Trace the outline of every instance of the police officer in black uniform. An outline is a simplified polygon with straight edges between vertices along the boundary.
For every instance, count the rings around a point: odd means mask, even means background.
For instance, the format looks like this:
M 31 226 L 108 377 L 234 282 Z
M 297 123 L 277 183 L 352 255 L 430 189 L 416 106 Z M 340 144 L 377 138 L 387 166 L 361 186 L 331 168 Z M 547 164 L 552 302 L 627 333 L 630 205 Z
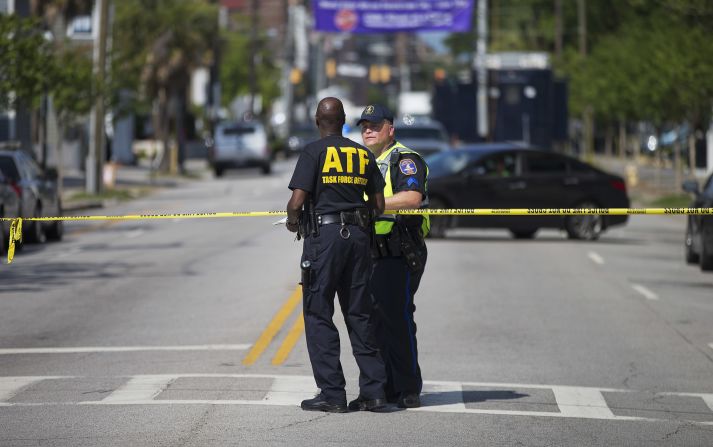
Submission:
M 372 291 L 378 310 L 377 340 L 387 368 L 386 396 L 388 401 L 396 403 L 400 408 L 414 408 L 420 406 L 420 393 L 422 389 L 422 379 L 417 350 L 414 295 L 418 289 L 427 259 L 427 251 L 424 239 L 430 228 L 429 215 L 383 215 L 376 218 L 375 226 L 376 240 L 375 264 L 372 279 Z M 374 104 L 365 108 L 357 124 L 361 129 L 363 142 L 374 154 L 386 184 L 384 190 L 386 209 L 391 210 L 426 208 L 428 204 L 427 191 L 428 167 L 418 153 L 401 144 L 396 140 L 392 114 L 384 105 Z
M 343 137 L 341 133 L 345 118 L 342 102 L 332 97 L 320 100 L 316 115 L 316 123 L 322 138 L 306 146 L 300 155 L 289 186 L 293 193 L 287 205 L 287 229 L 304 237 L 303 253 L 301 258 L 303 297 L 303 309 L 307 347 L 316 383 L 321 392 L 315 398 L 303 401 L 300 406 L 305 410 L 335 412 L 347 412 L 345 381 L 340 360 L 339 334 L 332 320 L 336 291 L 345 320 L 354 355 L 360 371 L 360 393 L 358 398 L 350 403 L 349 408 L 357 410 L 378 410 L 386 405 L 384 387 L 386 380 L 385 366 L 375 342 L 372 301 L 370 295 L 372 216 L 380 214 L 384 211 L 384 182 L 371 152 L 359 144 Z

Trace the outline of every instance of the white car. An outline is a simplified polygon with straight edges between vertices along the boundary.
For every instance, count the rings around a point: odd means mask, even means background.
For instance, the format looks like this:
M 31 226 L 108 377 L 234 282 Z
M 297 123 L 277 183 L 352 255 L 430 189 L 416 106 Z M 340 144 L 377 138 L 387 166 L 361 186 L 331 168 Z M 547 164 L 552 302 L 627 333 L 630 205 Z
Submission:
M 214 137 L 209 148 L 209 158 L 216 177 L 221 177 L 226 169 L 239 168 L 259 167 L 265 175 L 271 173 L 271 154 L 268 144 L 267 134 L 263 125 L 258 122 L 226 122 L 218 123 L 215 130 Z
M 395 132 L 395 139 L 405 146 L 417 152 L 424 157 L 443 151 L 450 149 L 446 130 L 440 122 L 424 117 L 411 117 L 398 119 L 394 121 Z M 357 127 L 344 134 L 344 136 L 357 142 L 363 145 L 360 129 Z
M 404 116 L 394 122 L 396 140 L 407 147 L 417 152 L 424 157 L 443 151 L 450 149 L 447 132 L 442 124 L 435 120 L 424 117 L 414 117 Z

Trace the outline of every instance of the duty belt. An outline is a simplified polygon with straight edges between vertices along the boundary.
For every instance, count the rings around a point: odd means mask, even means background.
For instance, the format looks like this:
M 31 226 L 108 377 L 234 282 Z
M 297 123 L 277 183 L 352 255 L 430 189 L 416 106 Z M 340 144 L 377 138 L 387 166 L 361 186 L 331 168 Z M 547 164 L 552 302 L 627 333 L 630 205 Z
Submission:
M 338 224 L 345 225 L 356 225 L 365 228 L 369 228 L 370 224 L 369 213 L 367 209 L 359 209 L 351 211 L 343 211 L 339 213 L 317 215 L 317 221 L 318 225 Z

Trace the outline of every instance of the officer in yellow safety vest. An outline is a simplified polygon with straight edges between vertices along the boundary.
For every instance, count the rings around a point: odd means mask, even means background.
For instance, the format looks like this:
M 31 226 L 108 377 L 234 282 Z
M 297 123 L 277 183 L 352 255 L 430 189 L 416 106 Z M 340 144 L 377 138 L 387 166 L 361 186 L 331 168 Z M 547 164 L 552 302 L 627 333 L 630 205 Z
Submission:
M 430 228 L 429 216 L 382 215 L 376 218 L 374 253 L 375 261 L 371 287 L 377 310 L 377 341 L 386 364 L 387 374 L 386 399 L 402 408 L 420 407 L 420 393 L 422 389 L 422 380 L 417 351 L 414 296 L 418 288 L 426 263 L 427 251 L 424 239 Z M 365 107 L 357 124 L 360 128 L 364 145 L 373 152 L 386 184 L 384 191 L 385 209 L 390 210 L 426 208 L 428 203 L 427 192 L 428 167 L 420 155 L 396 141 L 392 113 L 382 105 L 375 104 Z

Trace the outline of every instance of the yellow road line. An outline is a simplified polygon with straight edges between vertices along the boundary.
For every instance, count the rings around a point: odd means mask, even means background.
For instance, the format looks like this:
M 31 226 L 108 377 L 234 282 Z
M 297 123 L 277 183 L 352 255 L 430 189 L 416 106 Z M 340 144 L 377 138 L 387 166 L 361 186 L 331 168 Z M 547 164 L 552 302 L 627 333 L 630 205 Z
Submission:
M 272 360 L 272 365 L 281 365 L 289 356 L 292 350 L 304 331 L 304 321 L 303 314 L 301 311 L 300 313 L 285 339 Z
M 260 336 L 250 351 L 244 359 L 242 363 L 245 365 L 252 365 L 260 356 L 284 324 L 290 314 L 301 300 L 302 296 L 301 286 L 298 286 L 289 298 L 279 310 L 267 327 Z

